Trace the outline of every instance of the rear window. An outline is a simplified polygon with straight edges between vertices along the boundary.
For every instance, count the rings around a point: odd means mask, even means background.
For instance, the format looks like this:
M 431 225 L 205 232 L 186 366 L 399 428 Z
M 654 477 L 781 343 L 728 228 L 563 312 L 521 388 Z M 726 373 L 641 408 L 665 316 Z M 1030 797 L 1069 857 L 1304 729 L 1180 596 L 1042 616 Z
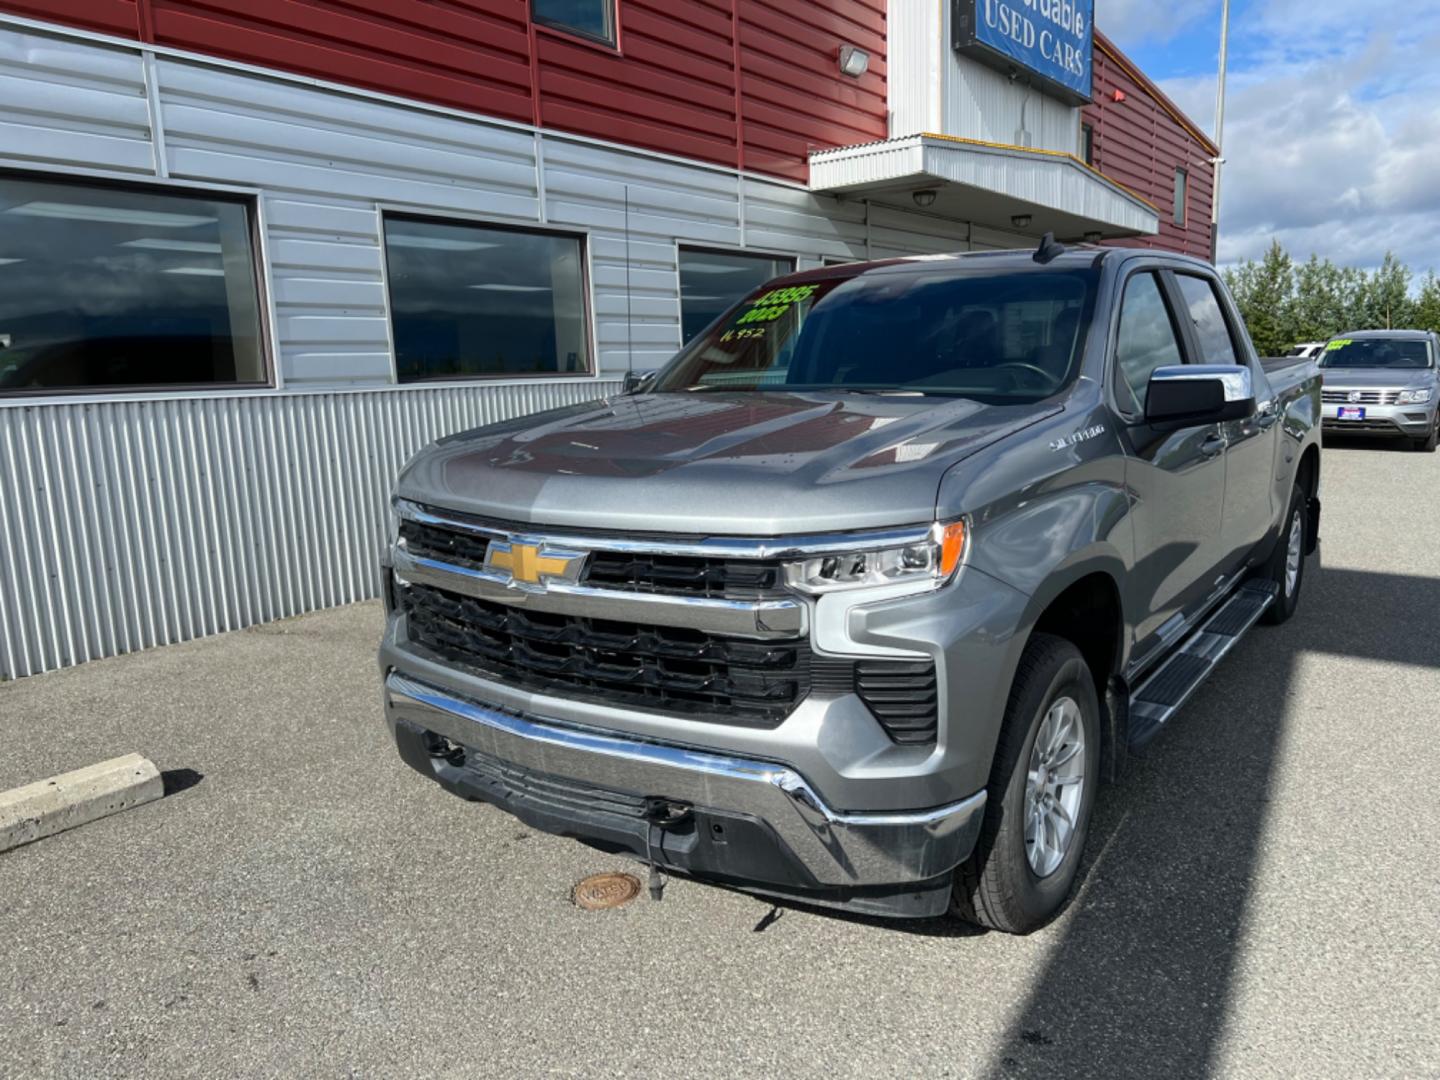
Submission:
M 1419 369 L 1433 366 L 1427 341 L 1416 339 L 1363 338 L 1350 339 L 1341 338 L 1330 341 L 1322 355 L 1320 363 L 1324 368 L 1376 368 Z
M 1036 269 L 956 271 L 949 267 L 931 272 L 881 272 L 762 288 L 737 305 L 677 357 L 658 377 L 654 392 L 803 390 L 866 393 L 904 393 L 969 397 L 989 403 L 1023 403 L 1041 400 L 1059 391 L 1075 377 L 1092 317 L 1097 276 L 1093 269 Z

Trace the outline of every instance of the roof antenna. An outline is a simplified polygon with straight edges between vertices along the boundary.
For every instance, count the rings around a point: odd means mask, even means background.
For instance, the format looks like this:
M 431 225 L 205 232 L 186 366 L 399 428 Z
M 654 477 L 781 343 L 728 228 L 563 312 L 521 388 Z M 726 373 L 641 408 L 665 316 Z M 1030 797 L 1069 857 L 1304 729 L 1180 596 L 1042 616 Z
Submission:
M 1066 248 L 1055 240 L 1054 232 L 1046 232 L 1043 237 L 1038 248 L 1032 257 L 1037 264 L 1045 265 L 1066 252 Z

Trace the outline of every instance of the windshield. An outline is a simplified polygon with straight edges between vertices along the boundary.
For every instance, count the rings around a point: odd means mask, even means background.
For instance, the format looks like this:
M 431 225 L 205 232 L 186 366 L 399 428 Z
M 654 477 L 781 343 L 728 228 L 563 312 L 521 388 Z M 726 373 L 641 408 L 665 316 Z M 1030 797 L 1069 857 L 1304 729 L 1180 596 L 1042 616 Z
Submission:
M 1418 369 L 1431 367 L 1431 363 L 1427 341 L 1415 339 L 1361 338 L 1353 339 L 1340 338 L 1332 341 L 1327 345 L 1320 364 L 1326 368 L 1373 368 Z
M 993 404 L 1020 404 L 1043 400 L 1068 384 L 1077 372 L 1093 310 L 1097 273 L 1093 270 L 1051 270 L 1034 268 L 956 274 L 953 268 L 935 272 L 871 273 L 759 290 L 723 316 L 661 372 L 654 387 L 655 392 L 796 390 L 962 396 Z

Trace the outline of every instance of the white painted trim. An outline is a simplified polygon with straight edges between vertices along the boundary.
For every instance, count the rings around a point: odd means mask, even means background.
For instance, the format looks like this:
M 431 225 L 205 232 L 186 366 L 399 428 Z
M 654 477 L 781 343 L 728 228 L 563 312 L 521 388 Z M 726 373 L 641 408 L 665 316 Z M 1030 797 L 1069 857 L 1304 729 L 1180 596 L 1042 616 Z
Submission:
M 153 167 L 156 176 L 163 179 L 169 179 L 168 164 L 158 83 L 158 72 L 153 51 L 145 50 L 141 52 L 142 62 L 142 71 L 146 88 L 147 112 L 150 127 Z

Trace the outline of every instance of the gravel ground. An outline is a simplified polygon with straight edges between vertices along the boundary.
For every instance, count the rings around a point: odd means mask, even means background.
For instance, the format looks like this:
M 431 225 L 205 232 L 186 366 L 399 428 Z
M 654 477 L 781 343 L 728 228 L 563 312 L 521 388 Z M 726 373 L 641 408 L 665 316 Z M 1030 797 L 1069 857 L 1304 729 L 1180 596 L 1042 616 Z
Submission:
M 656 902 L 586 914 L 568 900 L 577 878 L 628 865 L 448 796 L 401 765 L 381 724 L 373 650 L 382 616 L 367 604 L 0 686 L 0 789 L 133 750 L 150 755 L 180 789 L 158 802 L 0 856 L 0 1076 L 904 1076 L 1440 1076 L 1440 806 L 1433 797 L 1440 753 L 1431 739 L 1440 674 L 1440 458 L 1358 445 L 1327 448 L 1323 563 L 1312 561 L 1300 615 L 1282 629 L 1257 628 L 1119 786 L 1101 793 L 1083 885 L 1064 917 L 1025 940 L 940 924 L 890 925 L 814 912 L 679 880 Z

